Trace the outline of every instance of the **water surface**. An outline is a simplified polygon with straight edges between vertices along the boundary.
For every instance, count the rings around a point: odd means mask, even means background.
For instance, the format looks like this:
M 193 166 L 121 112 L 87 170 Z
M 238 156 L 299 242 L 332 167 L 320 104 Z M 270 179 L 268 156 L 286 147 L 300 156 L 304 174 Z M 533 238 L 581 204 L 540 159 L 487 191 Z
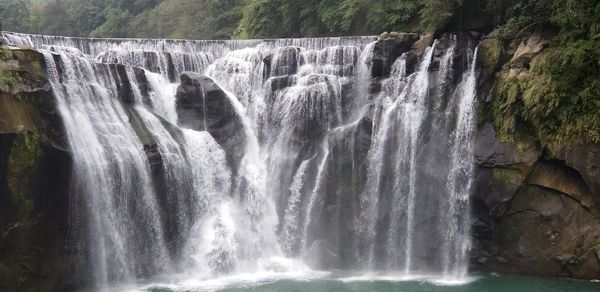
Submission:
M 253 279 L 244 277 L 215 279 L 208 281 L 186 281 L 175 284 L 152 284 L 133 290 L 138 291 L 158 292 L 193 291 L 213 291 L 236 292 L 256 291 L 267 292 L 284 291 L 288 292 L 321 291 L 331 292 L 335 291 L 372 292 L 396 291 L 401 292 L 509 292 L 517 291 L 522 292 L 561 292 L 565 291 L 592 292 L 600 292 L 600 283 L 570 279 L 548 278 L 506 275 L 488 275 L 474 277 L 462 283 L 458 281 L 448 281 L 423 278 L 404 280 L 400 277 L 386 276 L 374 276 L 348 277 L 328 275 L 322 278 L 310 279 L 289 279 L 265 278 Z

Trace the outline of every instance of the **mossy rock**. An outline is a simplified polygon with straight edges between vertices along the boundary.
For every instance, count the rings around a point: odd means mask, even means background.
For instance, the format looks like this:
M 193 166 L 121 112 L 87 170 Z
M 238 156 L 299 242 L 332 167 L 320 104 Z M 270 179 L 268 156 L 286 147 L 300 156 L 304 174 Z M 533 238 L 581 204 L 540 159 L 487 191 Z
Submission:
M 15 58 L 19 61 L 21 66 L 28 74 L 29 80 L 33 81 L 32 86 L 43 86 L 47 81 L 45 70 L 45 63 L 44 58 L 42 54 L 34 50 L 30 49 L 19 49 L 14 52 Z
M 8 49 L 4 47 L 0 49 L 0 92 L 8 92 L 15 95 L 21 92 L 31 92 L 41 88 L 49 89 L 49 85 L 45 73 L 45 62 L 42 54 L 32 49 Z
M 492 177 L 493 185 L 507 193 L 514 194 L 517 190 L 522 184 L 524 180 L 524 175 L 520 169 L 512 168 L 491 168 L 491 173 Z
M 72 158 L 66 142 L 64 126 L 56 105 L 56 101 L 46 76 L 44 58 L 42 54 L 32 49 L 17 49 L 0 47 L 0 238 L 0 291 L 59 291 L 61 286 L 60 282 L 66 274 L 65 267 L 68 263 L 64 253 L 69 207 L 69 194 L 72 166 Z
M 485 39 L 479 44 L 478 56 L 479 62 L 481 65 L 482 72 L 482 76 L 483 80 L 487 80 L 493 77 L 496 71 L 499 67 L 501 61 L 503 57 L 504 53 L 503 45 L 501 41 L 497 39 Z
M 27 216 L 33 211 L 33 200 L 30 193 L 31 187 L 38 160 L 41 154 L 41 150 L 39 138 L 39 134 L 34 132 L 25 132 L 14 140 L 8 162 L 7 173 L 7 179 L 8 185 L 13 201 L 17 203 L 20 207 L 21 216 Z
M 565 144 L 577 141 L 584 143 L 592 142 L 600 143 L 600 108 L 595 104 L 595 100 L 588 100 L 580 98 L 575 98 L 573 93 L 568 93 L 565 88 L 576 87 L 577 84 L 562 84 L 560 78 L 551 74 L 551 70 L 560 59 L 561 53 L 560 47 L 545 50 L 534 57 L 529 64 L 529 68 L 512 68 L 503 70 L 498 74 L 497 83 L 493 93 L 492 116 L 500 137 L 507 140 L 519 140 L 519 136 L 528 135 L 534 137 L 542 147 L 556 142 Z
M 600 263 L 594 251 L 600 235 L 600 220 L 590 212 L 576 200 L 565 194 L 542 186 L 525 184 L 518 191 L 515 197 L 510 204 L 509 209 L 497 222 L 494 233 L 497 250 L 501 252 L 502 261 L 492 261 L 488 267 L 497 272 L 528 274 L 548 276 L 562 276 L 591 279 L 597 278 L 600 273 Z
M 592 208 L 598 205 L 591 192 L 579 173 L 574 169 L 565 165 L 558 161 L 550 161 L 540 160 L 533 168 L 526 180 L 527 184 L 535 185 L 554 190 L 568 196 L 577 201 L 586 208 Z
M 0 46 L 0 60 L 5 61 L 10 60 L 14 58 L 14 55 L 12 50 L 4 46 Z

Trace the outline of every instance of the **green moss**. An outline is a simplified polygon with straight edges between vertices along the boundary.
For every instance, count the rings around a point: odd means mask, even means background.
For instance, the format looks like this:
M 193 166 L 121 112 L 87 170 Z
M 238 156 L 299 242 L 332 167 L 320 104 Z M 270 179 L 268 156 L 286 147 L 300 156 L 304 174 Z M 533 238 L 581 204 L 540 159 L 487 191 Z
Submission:
M 476 108 L 475 115 L 477 123 L 478 128 L 482 126 L 484 123 L 492 121 L 492 115 L 489 103 L 478 103 Z
M 13 51 L 5 47 L 0 47 L 0 60 L 6 61 L 14 58 Z
M 495 72 L 500 62 L 502 55 L 502 51 L 503 49 L 502 44 L 499 40 L 495 39 L 486 39 L 481 42 L 478 53 L 478 58 L 480 65 L 481 63 L 483 77 L 487 79 L 492 76 Z
M 29 68 L 32 76 L 37 81 L 41 80 L 45 80 L 46 73 L 45 72 L 45 61 L 43 55 L 39 52 L 32 49 L 21 49 L 15 51 L 14 54 L 15 58 L 23 65 Z
M 517 97 L 520 92 L 520 84 L 514 80 L 505 81 L 501 80 L 497 87 L 495 95 L 496 97 L 492 106 L 492 118 L 495 128 L 497 131 L 497 138 L 501 141 L 510 142 L 514 141 L 517 123 L 518 112 L 522 106 L 521 105 Z
M 517 185 L 521 184 L 522 180 L 522 176 L 519 170 L 514 169 L 500 168 L 494 168 L 491 170 L 492 176 L 492 178 L 494 181 Z
M 136 111 L 131 109 L 128 109 L 129 122 L 140 140 L 144 145 L 150 145 L 156 143 L 156 137 L 148 129 L 143 122 L 142 119 Z
M 12 146 L 7 169 L 8 186 L 14 201 L 20 205 L 21 214 L 27 216 L 33 209 L 33 201 L 30 192 L 30 188 L 34 174 L 41 151 L 39 141 L 39 134 L 35 132 L 27 132 L 17 136 Z
M 600 259 L 600 237 L 599 237 L 596 242 L 595 242 L 588 246 L 584 249 L 585 251 L 583 255 L 584 255 L 590 252 L 595 252 L 598 256 Z
M 8 92 L 9 91 L 16 85 L 24 82 L 18 72 L 14 71 L 0 71 L 0 91 Z
M 554 66 L 563 51 L 559 49 L 551 49 L 537 56 L 532 60 L 530 69 L 526 76 L 515 77 L 505 80 L 501 80 L 497 87 L 496 96 L 492 110 L 494 124 L 499 131 L 499 139 L 506 141 L 519 141 L 521 136 L 528 135 L 534 137 L 543 145 L 554 142 L 564 143 L 574 140 L 580 140 L 592 142 L 600 142 L 600 105 L 594 103 L 599 97 L 593 97 L 593 93 L 585 96 L 570 93 L 574 88 L 582 86 L 577 81 L 567 82 L 552 75 L 550 67 Z

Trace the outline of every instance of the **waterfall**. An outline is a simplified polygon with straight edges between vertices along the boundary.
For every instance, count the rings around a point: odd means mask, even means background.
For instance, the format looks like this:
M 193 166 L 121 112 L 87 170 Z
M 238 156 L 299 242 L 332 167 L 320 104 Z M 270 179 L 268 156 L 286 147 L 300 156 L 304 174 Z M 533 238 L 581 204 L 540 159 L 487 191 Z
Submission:
M 398 52 L 385 76 L 373 76 L 372 71 L 383 51 L 374 37 L 209 41 L 141 39 L 97 39 L 2 33 L 9 45 L 30 45 L 43 51 L 49 79 L 73 157 L 69 244 L 68 249 L 85 284 L 102 288 L 169 275 L 200 280 L 247 273 L 287 273 L 306 269 L 362 272 L 395 273 L 450 279 L 467 278 L 470 246 L 470 197 L 473 172 L 473 137 L 477 99 L 477 49 L 466 35 L 445 35 L 424 49 Z M 191 103 L 199 109 L 188 117 L 182 110 L 181 90 L 189 70 L 203 77 L 189 84 L 198 87 Z M 186 125 L 191 117 L 199 120 Z
M 446 186 L 450 199 L 445 202 L 444 212 L 441 217 L 441 228 L 445 231 L 443 244 L 443 261 L 444 275 L 451 277 L 466 277 L 468 264 L 468 252 L 470 248 L 470 217 L 469 198 L 471 191 L 474 170 L 473 155 L 473 135 L 475 124 L 475 109 L 477 76 L 476 67 L 476 59 L 478 48 L 472 54 L 471 61 L 465 79 L 459 88 L 458 114 L 456 128 L 453 134 L 450 169 Z
M 141 274 L 154 274 L 158 272 L 167 272 L 171 264 L 164 237 L 155 189 L 151 182 L 150 167 L 140 141 L 132 125 L 125 109 L 117 98 L 119 77 L 108 67 L 101 66 L 69 53 L 52 54 L 44 53 L 48 75 L 67 134 L 74 161 L 72 200 L 73 208 L 83 208 L 76 211 L 75 219 L 88 227 L 84 230 L 77 230 L 85 239 L 81 246 L 91 245 L 81 259 L 90 264 L 96 283 L 106 283 L 109 279 L 130 280 Z
M 196 194 L 199 198 L 195 207 L 197 211 L 190 234 L 186 244 L 185 252 L 186 256 L 191 258 L 186 267 L 199 274 L 209 274 L 213 271 L 228 271 L 232 269 L 237 256 L 236 251 L 234 214 L 232 209 L 233 205 L 228 198 L 231 188 L 231 172 L 227 167 L 225 153 L 207 132 L 202 132 L 186 129 L 184 133 L 191 169 L 194 179 Z

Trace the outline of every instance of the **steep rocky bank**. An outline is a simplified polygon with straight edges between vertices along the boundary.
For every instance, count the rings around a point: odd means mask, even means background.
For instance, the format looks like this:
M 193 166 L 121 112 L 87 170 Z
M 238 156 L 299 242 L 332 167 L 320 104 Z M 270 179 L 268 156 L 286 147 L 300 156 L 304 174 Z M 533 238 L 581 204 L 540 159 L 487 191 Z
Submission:
M 539 33 L 524 33 L 515 39 L 503 42 L 492 38 L 482 40 L 480 55 L 481 73 L 480 84 L 481 112 L 475 152 L 478 170 L 474 200 L 475 220 L 474 226 L 475 250 L 473 254 L 474 269 L 490 271 L 590 279 L 600 278 L 600 190 L 598 186 L 600 179 L 600 145 L 583 139 L 551 139 L 535 133 L 511 135 L 507 134 L 506 127 L 528 127 L 523 122 L 498 110 L 508 102 L 525 103 L 525 111 L 535 109 L 526 103 L 544 103 L 544 100 L 526 100 L 533 94 L 527 90 L 541 92 L 552 85 L 540 77 L 544 74 L 531 69 L 536 62 L 545 62 L 544 53 L 561 48 L 551 48 L 549 36 Z M 505 95 L 507 83 L 524 82 L 526 91 L 515 91 Z
M 57 112 L 56 105 L 45 74 L 45 65 L 41 54 L 31 49 L 11 49 L 0 47 L 0 70 L 0 291 L 41 291 L 57 286 L 66 270 L 65 256 L 65 242 L 67 230 L 68 198 L 71 169 L 70 155 L 63 137 L 62 121 Z

